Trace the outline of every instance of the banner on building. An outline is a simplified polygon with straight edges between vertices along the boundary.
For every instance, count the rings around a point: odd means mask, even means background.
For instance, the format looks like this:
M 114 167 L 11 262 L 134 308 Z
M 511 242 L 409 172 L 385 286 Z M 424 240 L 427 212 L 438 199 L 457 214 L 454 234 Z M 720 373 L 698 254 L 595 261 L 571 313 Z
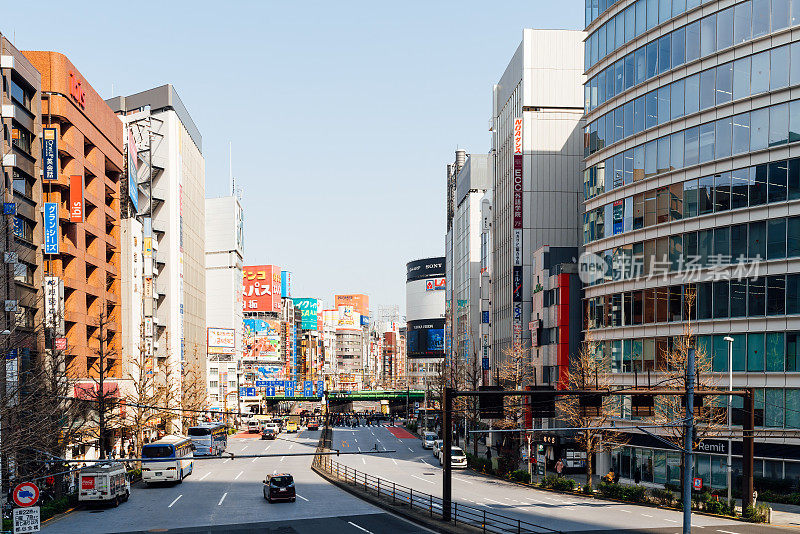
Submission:
M 138 212 L 138 170 L 137 166 L 138 156 L 136 144 L 131 130 L 129 128 L 128 132 L 127 153 L 128 194 L 132 205 L 135 211 Z
M 226 328 L 207 328 L 207 348 L 208 354 L 233 354 L 235 351 L 235 330 Z
M 42 141 L 42 156 L 43 180 L 58 180 L 58 152 L 57 129 L 53 128 L 43 128 Z
M 48 202 L 44 204 L 44 254 L 59 254 L 59 235 L 58 212 L 58 203 Z
M 299 309 L 301 312 L 301 329 L 306 330 L 311 330 L 316 331 L 318 327 L 319 300 L 315 298 L 294 298 L 293 301 L 294 307 Z
M 261 265 L 257 266 L 243 266 L 243 287 L 244 311 L 250 312 L 257 311 L 277 312 L 281 311 L 281 272 L 278 266 L 271 265 Z
M 79 175 L 70 175 L 70 182 L 69 196 L 70 200 L 70 222 L 77 223 L 84 222 L 84 183 L 83 176 Z
M 291 272 L 287 271 L 281 271 L 281 294 L 282 298 L 292 298 L 291 277 Z
M 245 338 L 244 349 L 244 359 L 261 363 L 282 363 L 280 341 L 280 322 L 276 320 L 252 319 L 244 319 Z
M 52 276 L 46 276 L 44 280 L 44 311 L 45 315 L 44 320 L 46 328 L 50 329 L 54 334 L 59 336 L 64 335 L 64 322 L 63 318 L 64 302 L 64 287 L 63 282 L 60 278 Z

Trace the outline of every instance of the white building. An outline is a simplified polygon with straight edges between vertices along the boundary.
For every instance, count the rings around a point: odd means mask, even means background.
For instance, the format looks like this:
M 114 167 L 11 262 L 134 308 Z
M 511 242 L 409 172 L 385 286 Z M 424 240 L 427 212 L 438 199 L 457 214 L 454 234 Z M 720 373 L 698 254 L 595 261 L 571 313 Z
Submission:
M 209 333 L 209 340 L 207 364 L 208 372 L 208 405 L 210 409 L 222 409 L 226 407 L 224 395 L 228 395 L 227 408 L 239 406 L 237 377 L 243 352 L 243 308 L 242 281 L 244 248 L 243 237 L 243 211 L 238 198 L 234 196 L 205 199 L 205 233 L 206 317 Z M 233 336 L 232 343 L 223 343 L 230 332 Z M 214 338 L 222 338 L 219 343 L 211 343 Z
M 530 347 L 530 332 L 525 324 L 532 310 L 532 268 L 533 252 L 542 246 L 577 246 L 580 233 L 578 212 L 582 197 L 580 171 L 582 167 L 583 61 L 583 32 L 566 30 L 542 30 L 524 29 L 522 40 L 500 80 L 493 90 L 493 116 L 492 120 L 494 169 L 492 207 L 494 218 L 492 225 L 493 254 L 492 263 L 492 318 L 493 358 L 499 360 L 516 347 L 527 351 Z M 491 362 L 493 373 L 496 362 Z
M 157 357 L 154 372 L 161 377 L 169 376 L 171 392 L 179 399 L 181 391 L 181 369 L 193 369 L 203 387 L 206 381 L 206 316 L 205 265 L 205 174 L 201 135 L 172 85 L 165 85 L 132 95 L 112 98 L 107 101 L 129 130 L 136 149 L 138 200 L 135 216 L 142 226 L 143 292 L 142 318 L 138 318 L 138 306 L 131 303 L 138 298 L 135 284 L 128 285 L 122 297 L 124 322 L 126 326 L 144 325 L 144 349 Z M 133 247 L 139 232 L 138 224 L 131 222 L 123 230 L 123 247 Z M 122 257 L 132 261 L 139 253 L 131 250 Z M 130 335 L 127 343 L 135 343 Z

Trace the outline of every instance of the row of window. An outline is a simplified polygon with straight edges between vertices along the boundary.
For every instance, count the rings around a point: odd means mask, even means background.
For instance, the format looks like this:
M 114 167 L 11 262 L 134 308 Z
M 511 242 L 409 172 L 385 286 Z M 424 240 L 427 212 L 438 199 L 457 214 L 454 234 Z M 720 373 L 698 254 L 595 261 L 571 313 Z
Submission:
M 589 243 L 595 240 L 659 224 L 742 208 L 800 199 L 800 158 L 793 158 L 719 173 L 662 187 L 627 197 L 588 211 L 584 215 L 584 242 Z
M 692 320 L 721 319 L 744 317 L 756 317 L 790 315 L 800 314 L 800 274 L 787 274 L 748 279 L 744 278 L 668 286 L 610 294 L 585 299 L 587 329 L 610 328 Z
M 656 126 L 684 116 L 738 99 L 795 85 L 800 83 L 800 41 L 723 64 L 661 87 L 622 105 L 608 112 L 586 126 L 584 138 L 584 153 L 585 157 L 612 144 Z M 600 98 L 604 94 L 601 87 Z
M 608 67 L 585 83 L 585 111 L 589 112 L 606 100 L 599 100 L 601 83 L 605 88 L 603 96 L 607 99 L 671 69 L 724 49 L 787 27 L 791 25 L 800 24 L 800 0 L 748 0 L 741 3 L 693 22 L 638 48 Z M 612 23 L 610 21 L 586 40 L 585 65 L 587 70 L 614 49 L 607 49 L 612 38 L 616 49 L 620 37 L 624 36 L 628 29 L 627 21 L 622 32 L 613 22 L 615 29 L 609 34 L 607 29 L 600 35 L 604 28 Z M 626 19 L 631 6 L 625 12 Z

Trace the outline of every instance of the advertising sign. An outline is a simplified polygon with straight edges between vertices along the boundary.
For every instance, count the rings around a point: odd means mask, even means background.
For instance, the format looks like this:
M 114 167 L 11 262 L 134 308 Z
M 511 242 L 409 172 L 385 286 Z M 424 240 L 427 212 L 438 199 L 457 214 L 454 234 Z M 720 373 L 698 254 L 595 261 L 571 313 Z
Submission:
M 430 320 L 409 321 L 407 325 L 407 338 L 406 349 L 408 358 L 421 358 L 444 357 L 444 341 L 445 319 L 432 319 Z
M 522 266 L 514 266 L 512 272 L 512 287 L 513 297 L 512 302 L 522 302 Z
M 339 306 L 351 306 L 354 311 L 362 315 L 369 315 L 369 297 L 364 294 L 348 294 L 344 295 L 335 295 L 335 305 L 338 309 Z
M 318 323 L 319 300 L 315 298 L 293 298 L 293 303 L 295 307 L 301 310 L 302 317 L 301 322 L 301 329 L 306 330 L 312 330 L 317 331 Z
M 426 291 L 446 290 L 446 278 L 436 278 L 434 279 L 430 279 L 426 281 Z
M 281 271 L 281 294 L 282 298 L 292 298 L 291 283 L 291 272 L 287 271 Z
M 138 212 L 138 181 L 137 177 L 138 173 L 138 169 L 137 165 L 138 159 L 137 147 L 131 130 L 128 129 L 127 156 L 128 194 L 134 209 L 134 210 Z
M 44 254 L 59 254 L 59 236 L 58 213 L 58 203 L 44 202 Z
M 514 140 L 514 155 L 523 155 L 523 142 L 522 138 L 523 126 L 523 122 L 521 117 L 519 117 L 514 119 L 514 128 L 513 132 Z
M 513 242 L 512 246 L 513 250 L 513 266 L 521 266 L 523 253 L 522 248 L 522 229 L 513 229 Z
M 369 317 L 365 315 L 361 315 L 360 318 L 360 326 L 364 327 L 365 326 L 369 326 Z
M 70 202 L 70 222 L 79 223 L 84 221 L 84 181 L 82 176 L 78 175 L 70 175 L 70 182 L 69 196 Z
M 313 382 L 309 380 L 307 380 L 303 382 L 303 396 L 310 397 L 314 396 L 313 387 Z
M 407 263 L 407 282 L 434 277 L 443 277 L 446 275 L 445 268 L 445 257 L 437 257 L 418 260 Z
M 244 349 L 244 359 L 257 362 L 270 363 L 282 363 L 280 343 L 280 322 L 276 320 L 252 319 L 244 319 L 245 338 Z
M 618 200 L 613 203 L 613 234 L 615 235 L 623 232 L 624 212 L 624 200 Z
M 58 158 L 57 135 L 57 129 L 53 128 L 43 128 L 42 141 L 42 154 L 43 180 L 58 180 Z
M 64 287 L 63 283 L 58 277 L 46 276 L 44 280 L 44 311 L 45 315 L 44 319 L 45 327 L 50 329 L 54 329 L 56 334 L 63 335 L 64 331 L 64 325 L 62 312 L 64 309 Z
M 233 354 L 235 351 L 235 329 L 219 328 L 207 328 L 207 338 L 208 354 Z
M 360 329 L 360 320 L 356 318 L 358 314 L 355 312 L 352 306 L 338 306 L 337 329 Z
M 16 215 L 16 203 L 12 202 L 4 202 L 3 205 L 3 214 L 6 215 Z
M 281 270 L 275 265 L 260 265 L 243 267 L 243 285 L 244 311 L 256 311 L 279 312 L 281 308 Z

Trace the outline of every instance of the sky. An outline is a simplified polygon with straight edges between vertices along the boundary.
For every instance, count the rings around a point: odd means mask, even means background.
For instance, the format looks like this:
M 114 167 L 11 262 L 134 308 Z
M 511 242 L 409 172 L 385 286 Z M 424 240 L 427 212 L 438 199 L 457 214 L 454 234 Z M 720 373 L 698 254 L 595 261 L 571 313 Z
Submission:
M 5 2 L 0 13 L 0 29 L 20 50 L 54 50 L 65 54 L 102 97 L 127 95 L 168 83 L 173 84 L 202 134 L 207 197 L 229 195 L 229 142 L 232 148 L 232 169 L 241 192 L 245 218 L 245 264 L 274 264 L 293 273 L 293 295 L 322 298 L 329 306 L 335 293 L 367 293 L 372 306 L 398 304 L 404 316 L 406 262 L 421 258 L 444 255 L 446 164 L 453 162 L 455 149 L 486 154 L 490 145 L 491 88 L 499 79 L 520 42 L 523 27 L 583 29 L 582 0 L 542 1 L 360 1 L 254 2 L 160 1 L 67 3 L 45 0 L 32 9 L 28 2 Z

